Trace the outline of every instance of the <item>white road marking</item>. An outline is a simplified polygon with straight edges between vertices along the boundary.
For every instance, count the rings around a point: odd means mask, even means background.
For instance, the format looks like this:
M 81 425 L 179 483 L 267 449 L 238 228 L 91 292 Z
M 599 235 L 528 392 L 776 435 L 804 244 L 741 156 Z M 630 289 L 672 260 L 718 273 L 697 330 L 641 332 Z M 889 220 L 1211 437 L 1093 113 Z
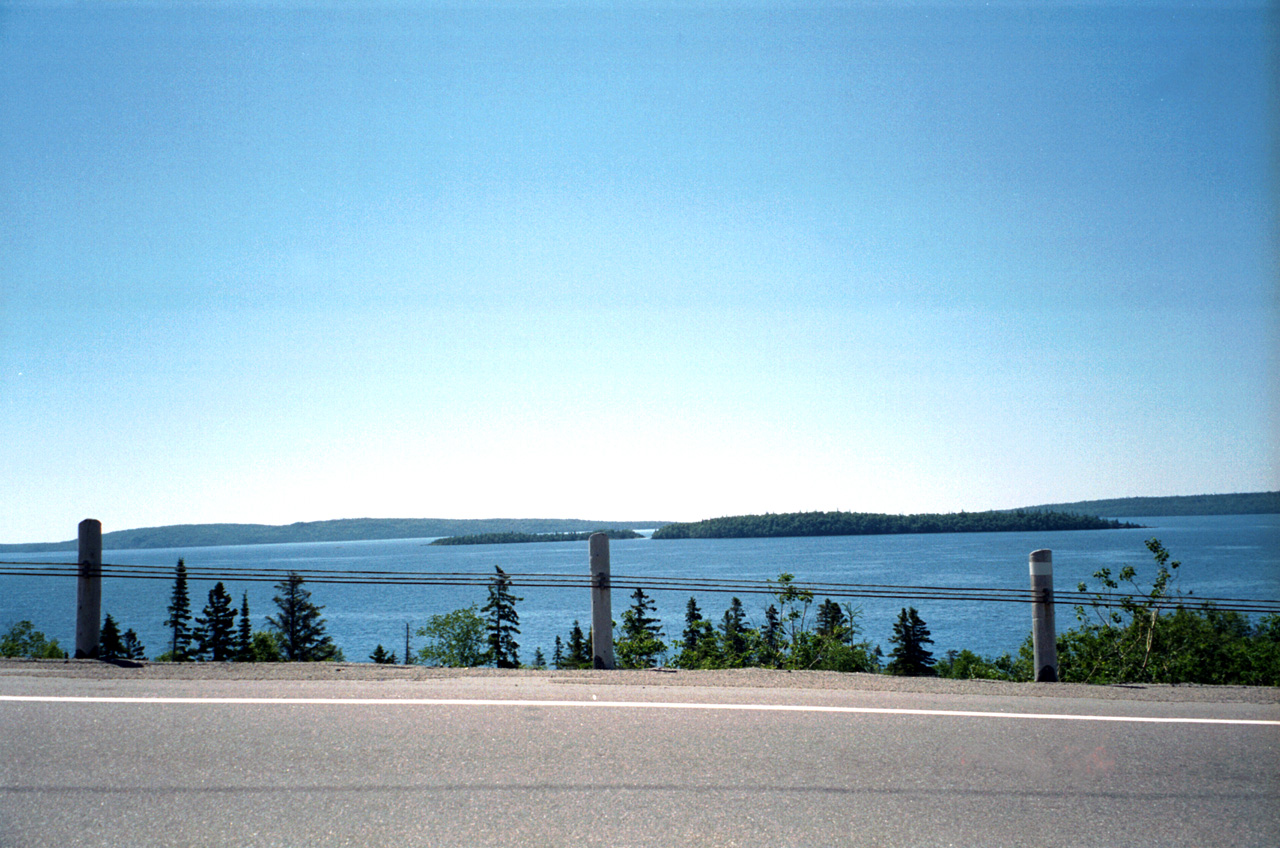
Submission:
M 897 708 L 851 707 L 814 705 L 604 701 L 469 699 L 332 698 L 192 697 L 34 696 L 0 695 L 0 702 L 80 704 L 209 705 L 348 706 L 434 706 L 655 709 L 721 711 L 745 711 L 916 716 L 1005 719 L 1251 726 L 1280 726 L 1280 720 L 1171 717 L 1046 713 L 1027 713 Z

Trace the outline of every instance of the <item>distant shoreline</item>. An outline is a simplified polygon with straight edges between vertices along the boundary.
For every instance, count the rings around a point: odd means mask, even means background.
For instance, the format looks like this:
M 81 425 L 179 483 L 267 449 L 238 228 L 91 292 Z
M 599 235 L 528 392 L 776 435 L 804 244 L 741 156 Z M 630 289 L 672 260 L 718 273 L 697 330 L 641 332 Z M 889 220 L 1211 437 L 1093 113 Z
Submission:
M 226 524 L 174 525 L 103 533 L 103 550 L 121 550 L 231 546 L 242 545 L 422 539 L 490 533 L 520 533 L 533 534 L 591 532 L 603 527 L 625 530 L 649 529 L 671 523 L 667 521 L 608 521 L 573 519 L 373 519 L 363 518 L 298 523 L 286 525 Z M 0 553 L 40 553 L 78 550 L 77 539 L 62 542 L 0 545 Z
M 423 539 L 491 533 L 526 533 L 533 534 L 590 532 L 602 527 L 633 530 L 660 528 L 674 523 L 667 521 L 604 521 L 571 519 L 375 519 L 366 518 L 297 523 L 288 525 L 231 524 L 189 524 L 106 532 L 103 536 L 104 549 L 109 550 L 323 542 Z M 1007 513 L 1063 513 L 1115 519 L 1160 516 L 1280 514 L 1280 491 L 1268 492 L 1164 497 L 1138 497 L 1041 505 L 994 512 Z M 50 543 L 0 544 L 0 553 L 45 553 L 77 550 L 76 539 Z M 949 513 L 944 515 L 976 515 L 984 513 Z
M 596 532 L 605 534 L 609 539 L 624 540 L 644 538 L 641 534 L 629 529 L 622 530 L 611 528 L 591 531 L 560 533 L 487 533 L 459 536 L 441 537 L 429 543 L 434 546 L 536 543 L 561 542 L 577 542 L 586 541 Z
M 1280 514 L 1280 491 L 1266 492 L 1160 497 L 1138 497 L 1051 504 L 1025 507 L 1021 511 L 1049 511 L 1095 515 L 1111 518 L 1162 517 L 1211 515 Z

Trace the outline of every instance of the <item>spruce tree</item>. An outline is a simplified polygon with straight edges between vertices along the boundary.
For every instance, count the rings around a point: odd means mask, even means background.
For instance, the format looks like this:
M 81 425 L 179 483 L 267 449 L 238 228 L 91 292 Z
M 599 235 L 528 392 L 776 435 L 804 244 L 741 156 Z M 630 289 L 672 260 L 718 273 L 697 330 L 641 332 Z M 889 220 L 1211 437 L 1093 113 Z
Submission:
M 749 628 L 746 622 L 745 612 L 741 600 L 735 596 L 731 598 L 731 602 L 721 622 L 721 634 L 722 656 L 728 667 L 741 667 L 749 664 L 750 656 L 748 638 Z
M 638 586 L 632 595 L 633 605 L 624 612 L 620 636 L 615 642 L 619 663 L 624 668 L 652 668 L 656 663 L 657 657 L 667 649 L 661 638 L 661 629 L 659 620 L 651 614 L 655 608 L 653 602 Z
M 253 655 L 252 646 L 253 638 L 247 593 L 242 594 L 242 601 L 238 631 L 236 642 L 236 653 L 235 660 L 243 662 L 252 661 Z
M 295 572 L 290 572 L 286 579 L 277 584 L 276 589 L 280 593 L 273 598 L 279 610 L 278 616 L 267 616 L 267 623 L 278 635 L 280 649 L 285 661 L 322 661 L 340 658 L 340 653 L 325 631 L 325 620 L 319 615 L 324 606 L 318 606 L 310 601 L 310 592 L 303 588 L 304 579 Z
M 547 663 L 541 647 L 534 650 L 535 652 L 533 662 L 533 668 L 538 669 L 546 669 Z
M 388 654 L 382 645 L 379 643 L 369 658 L 376 664 L 397 664 L 398 660 L 394 652 Z
M 695 598 L 691 596 L 686 605 L 685 624 L 681 639 L 681 650 L 675 661 L 676 665 L 683 668 L 706 668 L 713 667 L 718 663 L 717 647 L 711 622 L 705 620 Z
M 176 566 L 174 586 L 168 611 L 169 615 L 164 624 L 171 629 L 171 645 L 169 655 L 170 661 L 189 661 L 191 657 L 191 648 L 192 632 L 190 628 L 191 614 L 187 583 L 187 574 L 184 559 L 179 558 Z
M 196 635 L 199 657 L 217 662 L 233 659 L 236 653 L 235 634 L 235 612 L 232 598 L 226 591 L 222 582 L 218 582 L 208 595 L 208 602 L 204 608 L 202 617 L 196 618 Z
M 111 615 L 107 613 L 100 631 L 98 658 L 106 660 L 126 657 L 126 650 L 117 624 Z
M 124 633 L 122 639 L 122 644 L 125 650 L 124 657 L 133 660 L 145 660 L 145 648 L 137 634 L 133 629 L 127 629 Z
M 578 620 L 574 620 L 567 643 L 568 654 L 565 667 L 574 669 L 591 668 L 593 663 L 590 641 L 585 635 Z
M 559 635 L 556 635 L 554 643 L 554 648 L 552 658 L 552 664 L 554 668 L 559 669 L 564 668 L 564 648 L 563 643 Z
M 936 663 L 931 653 L 923 645 L 932 644 L 928 628 L 918 614 L 916 608 L 903 608 L 893 627 L 893 634 L 890 641 L 895 646 L 890 654 L 892 658 L 886 667 L 890 674 L 909 676 L 931 676 L 937 673 L 932 667 Z
M 490 580 L 488 602 L 480 609 L 486 616 L 489 648 L 487 652 L 487 660 L 499 668 L 519 668 L 518 643 L 514 640 L 520 631 L 518 626 L 519 620 L 514 604 L 523 599 L 513 596 L 510 591 L 511 579 L 500 567 L 495 565 L 496 575 Z
M 828 598 L 819 607 L 815 626 L 816 632 L 820 635 L 839 640 L 843 640 L 843 636 L 846 629 L 846 617 L 844 611 L 838 603 Z
M 781 617 L 776 606 L 772 604 L 765 610 L 765 625 L 761 633 L 762 652 L 761 663 L 774 667 L 780 667 L 782 659 L 782 645 L 784 634 Z

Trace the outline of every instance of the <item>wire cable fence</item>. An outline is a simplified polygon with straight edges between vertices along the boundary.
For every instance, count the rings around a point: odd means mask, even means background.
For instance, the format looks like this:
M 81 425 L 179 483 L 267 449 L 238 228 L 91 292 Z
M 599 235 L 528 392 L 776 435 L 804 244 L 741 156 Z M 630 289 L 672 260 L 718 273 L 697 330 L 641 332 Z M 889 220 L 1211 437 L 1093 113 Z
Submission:
M 1043 599 L 1032 589 L 843 583 L 830 582 L 686 578 L 651 575 L 614 575 L 610 579 L 610 589 L 630 592 L 636 588 L 651 592 L 679 592 L 692 594 L 775 595 L 789 591 L 830 598 L 875 599 L 1029 604 Z M 208 568 L 187 566 L 187 580 L 262 582 L 280 583 L 293 573 L 312 584 L 411 586 L 489 586 L 493 572 L 441 572 L 329 569 L 319 568 L 297 569 L 223 566 Z M 1211 605 L 1217 610 L 1250 614 L 1280 614 L 1280 601 L 1243 598 L 1203 597 L 1186 594 L 1155 597 L 1142 593 L 1088 591 L 1075 593 L 1055 592 L 1056 603 L 1120 609 L 1136 605 L 1158 609 L 1195 608 Z M 510 573 L 512 587 L 590 590 L 593 586 L 590 574 Z M 51 577 L 77 577 L 79 563 L 0 561 L 0 576 Z M 102 575 L 115 579 L 174 580 L 174 566 L 102 564 Z

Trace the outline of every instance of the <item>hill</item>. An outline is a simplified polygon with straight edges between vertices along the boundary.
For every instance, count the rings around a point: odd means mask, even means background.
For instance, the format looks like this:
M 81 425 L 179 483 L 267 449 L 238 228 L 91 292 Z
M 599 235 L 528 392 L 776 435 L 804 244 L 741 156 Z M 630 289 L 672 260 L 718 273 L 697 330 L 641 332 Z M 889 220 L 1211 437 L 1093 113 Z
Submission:
M 651 528 L 667 523 L 660 521 L 624 522 L 571 519 L 375 519 L 364 518 L 295 523 L 288 525 L 228 524 L 174 525 L 107 532 L 103 534 L 103 548 L 111 550 L 318 542 L 428 538 L 489 533 L 519 533 L 534 534 L 593 531 L 601 527 L 624 529 Z M 73 539 L 65 542 L 0 545 L 0 552 L 33 553 L 77 550 L 78 542 Z
M 1047 511 L 1094 515 L 1117 518 L 1168 516 L 1259 514 L 1280 514 L 1280 491 L 1271 492 L 1159 497 L 1137 497 L 1039 505 L 1021 508 L 1022 511 Z

